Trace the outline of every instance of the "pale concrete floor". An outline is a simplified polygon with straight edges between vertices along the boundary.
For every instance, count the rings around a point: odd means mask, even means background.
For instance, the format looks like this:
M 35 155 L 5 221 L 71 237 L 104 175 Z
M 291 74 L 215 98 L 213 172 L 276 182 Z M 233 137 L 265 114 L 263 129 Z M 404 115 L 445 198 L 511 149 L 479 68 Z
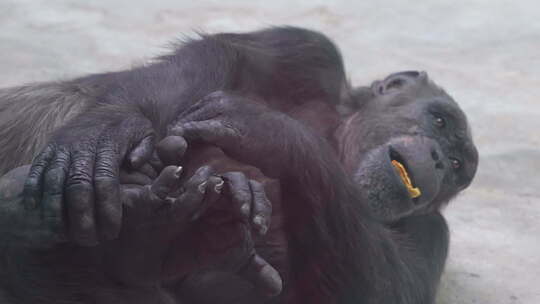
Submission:
M 540 1 L 494 1 L 490 0 L 460 1 L 308 1 L 275 0 L 269 1 L 138 1 L 0 0 L 0 87 L 28 82 L 64 78 L 94 72 L 126 68 L 165 51 L 164 46 L 182 33 L 193 34 L 194 30 L 215 31 L 245 31 L 276 24 L 293 24 L 321 30 L 334 39 L 342 49 L 351 79 L 356 84 L 365 83 L 390 72 L 407 69 L 424 69 L 451 93 L 468 113 L 481 155 L 481 163 L 476 182 L 447 208 L 446 214 L 451 226 L 452 240 L 449 262 L 440 295 L 440 304 L 469 303 L 540 303 L 540 180 L 537 176 L 540 166 Z

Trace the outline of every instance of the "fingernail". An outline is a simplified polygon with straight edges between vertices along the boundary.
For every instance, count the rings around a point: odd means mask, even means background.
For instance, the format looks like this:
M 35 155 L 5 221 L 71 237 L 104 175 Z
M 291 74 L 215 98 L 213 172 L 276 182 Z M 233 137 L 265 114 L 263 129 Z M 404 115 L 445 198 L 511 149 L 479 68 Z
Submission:
M 198 191 L 203 194 L 207 191 L 206 190 L 207 181 L 206 181 L 202 183 L 198 186 Z
M 183 128 L 179 126 L 174 126 L 169 129 L 168 135 L 181 136 L 183 136 Z
M 131 155 L 130 158 L 130 164 L 132 168 L 138 168 L 140 164 L 139 163 L 141 160 L 142 159 L 136 156 Z
M 283 283 L 281 278 L 278 272 L 270 266 L 266 265 L 260 270 L 259 275 L 262 280 L 261 285 L 263 285 L 258 287 L 263 289 L 264 294 L 269 297 L 273 297 L 279 295 L 281 292 L 283 287 Z
M 221 193 L 222 190 L 224 185 L 224 181 L 222 180 L 217 184 L 215 185 L 214 189 L 216 193 Z
M 172 197 L 166 197 L 164 201 L 165 204 L 168 205 L 173 205 L 175 203 L 176 199 Z
M 242 205 L 241 208 L 241 213 L 245 216 L 249 216 L 249 204 L 245 203 L 247 204 Z
M 253 219 L 253 223 L 258 227 L 259 234 L 264 235 L 268 231 L 268 227 L 263 223 L 265 222 L 263 217 L 259 215 L 258 215 Z
M 179 166 L 178 167 L 174 173 L 174 174 L 177 178 L 181 178 L 180 177 L 183 170 L 183 167 Z
M 263 224 L 263 220 L 262 216 L 258 215 L 254 217 L 253 222 L 254 224 L 258 226 L 262 226 Z

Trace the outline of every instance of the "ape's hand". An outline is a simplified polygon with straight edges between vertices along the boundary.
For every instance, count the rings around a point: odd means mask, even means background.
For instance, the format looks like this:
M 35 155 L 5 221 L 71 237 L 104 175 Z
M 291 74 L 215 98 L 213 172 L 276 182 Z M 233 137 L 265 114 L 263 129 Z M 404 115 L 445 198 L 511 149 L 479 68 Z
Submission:
M 112 239 L 118 236 L 122 220 L 122 207 L 120 201 L 119 168 L 124 160 L 133 167 L 139 167 L 151 157 L 153 150 L 153 133 L 150 121 L 141 117 L 119 118 L 113 123 L 103 123 L 103 119 L 93 120 L 92 115 L 74 119 L 71 124 L 59 130 L 48 145 L 34 160 L 25 185 L 25 206 L 30 209 L 40 209 L 44 218 L 52 218 L 50 222 L 54 225 L 62 221 L 54 219 L 64 209 L 68 237 L 76 243 L 87 246 L 96 245 L 100 241 Z
M 189 268 L 185 266 L 193 261 L 195 256 L 200 271 L 214 271 L 235 273 L 254 285 L 261 295 L 271 297 L 280 294 L 282 287 L 281 278 L 277 271 L 256 252 L 254 246 L 254 239 L 257 235 L 264 236 L 267 232 L 270 225 L 272 206 L 266 195 L 262 184 L 254 180 L 250 180 L 242 173 L 236 172 L 222 174 L 225 184 L 223 198 L 213 204 L 187 232 L 185 238 L 174 243 L 168 260 L 164 268 L 170 276 L 175 277 L 179 269 Z M 185 248 L 190 247 L 191 251 Z M 255 235 L 251 234 L 256 231 Z
M 105 260 L 107 264 L 104 268 L 109 271 L 109 274 L 125 284 L 133 286 L 152 284 L 158 284 L 162 279 L 163 264 L 165 256 L 175 239 L 183 235 L 186 231 L 207 208 L 219 199 L 224 182 L 221 178 L 214 175 L 210 167 L 206 166 L 199 169 L 186 181 L 181 183 L 182 168 L 175 166 L 167 166 L 150 185 L 121 185 L 121 196 L 125 214 L 123 219 L 122 228 L 118 239 L 102 244 L 106 251 Z M 197 269 L 198 264 L 192 261 L 177 271 L 179 276 L 183 276 Z M 184 255 L 184 251 L 191 251 L 191 244 L 180 251 L 176 255 Z
M 279 178 L 283 170 L 291 171 L 289 164 L 294 163 L 296 154 L 291 153 L 296 149 L 304 149 L 309 152 L 309 146 L 317 147 L 315 143 L 306 141 L 311 136 L 306 136 L 309 132 L 305 126 L 287 115 L 269 108 L 258 102 L 233 94 L 221 92 L 216 92 L 207 96 L 180 115 L 179 119 L 169 127 L 169 134 L 183 136 L 189 140 L 198 140 L 215 145 L 221 148 L 231 157 L 261 169 L 265 175 L 274 178 Z
M 181 167 L 169 166 L 164 169 L 159 176 L 151 185 L 141 186 L 124 186 L 122 192 L 123 201 L 126 208 L 123 226 L 119 239 L 110 244 L 107 248 L 106 268 L 118 279 L 129 285 L 141 286 L 163 281 L 170 282 L 195 272 L 206 270 L 236 273 L 251 282 L 263 295 L 272 296 L 279 294 L 281 290 L 281 279 L 277 271 L 255 252 L 251 231 L 251 227 L 256 228 L 259 234 L 264 235 L 270 223 L 271 206 L 260 183 L 248 179 L 241 173 L 227 173 L 220 176 L 215 175 L 209 166 L 202 167 L 188 180 L 181 183 Z

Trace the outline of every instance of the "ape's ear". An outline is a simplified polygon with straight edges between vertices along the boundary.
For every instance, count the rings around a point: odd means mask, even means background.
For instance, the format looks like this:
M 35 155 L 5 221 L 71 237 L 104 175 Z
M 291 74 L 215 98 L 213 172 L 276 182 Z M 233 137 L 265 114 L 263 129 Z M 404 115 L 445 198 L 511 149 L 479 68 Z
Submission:
M 401 90 L 419 82 L 423 81 L 427 81 L 428 77 L 426 72 L 412 71 L 404 71 L 400 72 L 394 73 L 388 76 L 383 80 L 379 80 L 374 82 L 371 86 L 372 92 L 377 96 L 384 95 L 393 92 Z
M 363 105 L 367 102 L 375 97 L 370 87 L 363 86 L 353 88 L 347 87 L 347 89 L 342 91 L 342 95 L 340 99 L 340 102 L 337 106 L 337 111 L 343 115 L 347 115 L 358 110 Z
M 371 86 L 363 86 L 351 88 L 348 84 L 342 88 L 340 102 L 337 106 L 337 111 L 343 115 L 347 115 L 360 109 L 365 104 L 376 97 L 400 90 L 402 90 L 415 84 L 424 83 L 428 83 L 428 77 L 426 72 L 412 71 L 404 71 L 391 74 L 384 79 L 373 82 Z

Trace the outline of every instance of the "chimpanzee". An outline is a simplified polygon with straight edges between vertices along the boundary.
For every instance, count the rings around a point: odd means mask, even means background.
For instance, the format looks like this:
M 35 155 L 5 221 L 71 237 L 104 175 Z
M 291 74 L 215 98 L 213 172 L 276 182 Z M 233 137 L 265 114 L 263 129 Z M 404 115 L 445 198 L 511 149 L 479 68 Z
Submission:
M 244 34 L 218 34 L 187 42 L 171 54 L 150 65 L 127 71 L 90 76 L 65 83 L 45 85 L 48 89 L 27 87 L 3 92 L 6 113 L 18 112 L 17 101 L 43 95 L 42 101 L 48 106 L 62 104 L 56 113 L 40 108 L 49 131 L 62 123 L 33 164 L 25 188 L 25 208 L 63 211 L 70 240 L 87 246 L 110 242 L 117 237 L 122 225 L 119 173 L 122 162 L 133 169 L 142 168 L 151 160 L 154 140 L 169 135 L 182 135 L 192 143 L 202 142 L 218 146 L 227 156 L 260 169 L 265 175 L 279 180 L 284 238 L 276 245 L 286 266 L 277 270 L 285 276 L 285 289 L 278 301 L 289 303 L 431 303 L 445 261 L 448 241 L 446 224 L 439 209 L 473 180 L 478 160 L 465 116 L 452 99 L 423 73 L 412 71 L 393 74 L 369 87 L 353 88 L 347 83 L 341 58 L 335 46 L 322 34 L 299 28 L 280 27 Z M 252 224 L 264 233 L 270 223 L 254 218 Z M 183 252 L 189 243 L 173 242 L 173 253 Z M 14 151 L 25 145 L 18 141 L 3 151 Z M 37 136 L 24 151 L 30 151 L 43 136 Z M 19 122 L 10 128 L 12 133 L 22 126 Z M 162 286 L 174 285 L 179 282 L 167 281 Z M 272 256 L 266 258 L 273 265 Z

